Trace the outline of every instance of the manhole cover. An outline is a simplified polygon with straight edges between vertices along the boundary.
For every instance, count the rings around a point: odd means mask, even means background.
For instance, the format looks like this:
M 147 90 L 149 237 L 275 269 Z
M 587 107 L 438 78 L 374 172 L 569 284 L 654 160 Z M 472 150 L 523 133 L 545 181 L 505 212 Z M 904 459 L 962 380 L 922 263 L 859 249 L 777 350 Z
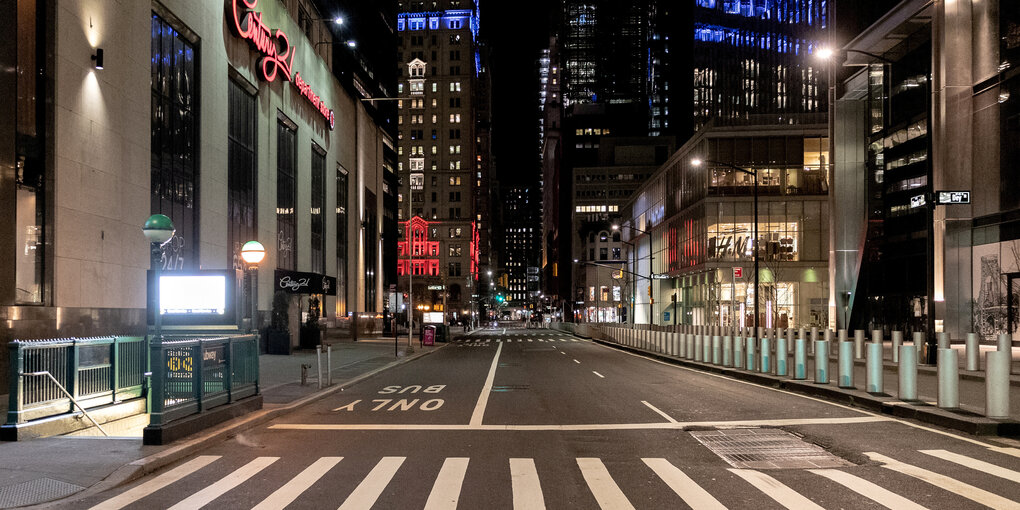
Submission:
M 702 431 L 692 431 L 691 435 L 702 444 L 735 468 L 766 469 L 835 468 L 855 465 L 828 452 L 817 445 L 805 442 L 795 435 L 778 429 L 750 428 Z
M 40 478 L 0 488 L 0 508 L 6 508 L 22 506 L 49 501 L 71 495 L 84 489 L 84 487 L 48 478 Z

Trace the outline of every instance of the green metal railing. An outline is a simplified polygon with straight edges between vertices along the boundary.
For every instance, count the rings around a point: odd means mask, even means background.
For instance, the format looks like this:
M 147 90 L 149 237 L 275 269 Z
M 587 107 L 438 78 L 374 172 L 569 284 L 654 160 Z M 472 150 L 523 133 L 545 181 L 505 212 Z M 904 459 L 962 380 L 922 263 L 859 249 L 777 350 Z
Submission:
M 259 393 L 259 347 L 257 334 L 208 338 L 178 336 L 152 340 L 150 351 L 152 366 L 150 425 L 157 426 Z
M 142 396 L 146 360 L 144 337 L 110 336 L 106 337 L 30 340 L 15 340 L 9 344 L 11 365 L 9 402 L 6 425 L 15 425 L 33 420 L 75 412 L 76 403 L 82 410 Z

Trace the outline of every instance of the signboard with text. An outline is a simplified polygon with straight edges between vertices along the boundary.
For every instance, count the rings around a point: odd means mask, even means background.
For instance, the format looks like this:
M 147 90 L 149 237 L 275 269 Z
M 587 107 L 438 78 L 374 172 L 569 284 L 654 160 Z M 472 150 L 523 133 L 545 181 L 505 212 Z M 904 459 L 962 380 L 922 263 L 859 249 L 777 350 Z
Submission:
M 733 270 L 733 278 L 738 279 L 742 278 L 743 276 L 743 268 L 741 267 L 734 267 Z
M 337 283 L 336 278 L 315 273 L 301 272 L 276 269 L 274 275 L 275 289 L 294 294 L 319 294 L 335 296 Z
M 970 197 L 970 191 L 938 191 L 936 194 L 936 204 L 940 205 L 953 204 L 968 204 L 971 202 Z

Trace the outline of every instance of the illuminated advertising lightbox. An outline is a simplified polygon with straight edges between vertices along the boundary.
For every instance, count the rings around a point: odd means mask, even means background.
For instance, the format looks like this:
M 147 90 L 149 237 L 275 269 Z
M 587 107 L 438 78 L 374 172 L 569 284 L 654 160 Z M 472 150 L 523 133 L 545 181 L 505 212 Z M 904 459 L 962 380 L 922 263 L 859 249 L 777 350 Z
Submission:
M 154 299 L 156 287 L 153 271 L 148 273 L 149 291 L 148 316 L 150 325 L 154 323 L 154 311 L 158 310 L 162 318 L 162 324 L 170 326 L 177 325 L 199 326 L 208 325 L 234 325 L 238 323 L 236 302 L 242 295 L 238 286 L 242 280 L 237 274 L 237 270 L 203 270 L 190 272 L 161 272 L 159 280 L 159 299 Z
M 443 312 L 423 312 L 423 323 L 428 324 L 443 324 Z

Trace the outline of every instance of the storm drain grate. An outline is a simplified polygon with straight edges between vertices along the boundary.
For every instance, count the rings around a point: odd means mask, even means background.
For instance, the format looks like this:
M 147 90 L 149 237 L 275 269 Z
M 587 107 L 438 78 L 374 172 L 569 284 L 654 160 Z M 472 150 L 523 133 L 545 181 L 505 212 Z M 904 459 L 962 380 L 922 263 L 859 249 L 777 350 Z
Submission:
M 6 508 L 22 506 L 44 502 L 68 496 L 84 489 L 84 487 L 48 478 L 40 478 L 0 488 L 0 508 Z
M 794 435 L 778 429 L 755 428 L 700 431 L 692 431 L 691 435 L 703 445 L 735 468 L 768 469 L 834 468 L 855 465 L 828 452 L 815 444 L 808 443 Z

